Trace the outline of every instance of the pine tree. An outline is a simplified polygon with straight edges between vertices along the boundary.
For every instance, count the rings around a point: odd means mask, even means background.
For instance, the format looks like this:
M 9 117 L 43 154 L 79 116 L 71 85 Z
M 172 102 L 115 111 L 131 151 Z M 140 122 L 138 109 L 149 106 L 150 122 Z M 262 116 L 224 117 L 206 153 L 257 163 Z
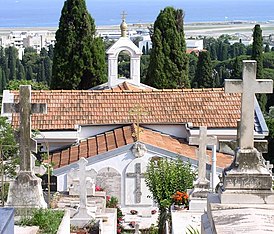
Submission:
M 213 75 L 212 65 L 209 52 L 207 51 L 201 51 L 199 54 L 197 65 L 197 67 L 195 77 L 193 81 L 193 87 L 198 88 L 209 88 L 214 86 L 214 82 Z
M 151 36 L 152 44 L 152 48 L 150 54 L 150 63 L 149 65 L 145 83 L 154 87 L 159 88 L 168 88 L 189 87 L 190 83 L 188 77 L 188 57 L 186 53 L 186 44 L 184 34 L 184 29 L 183 20 L 184 14 L 181 9 L 175 9 L 172 7 L 167 7 L 161 11 L 156 20 L 154 24 L 153 32 Z
M 63 7 L 61 17 L 60 16 L 59 28 L 56 33 L 56 43 L 54 48 L 54 52 L 52 74 L 51 88 L 56 89 L 87 89 L 99 84 L 106 80 L 106 68 L 104 44 L 100 38 L 95 38 L 95 26 L 94 21 L 86 9 L 86 5 L 84 0 L 66 0 Z
M 252 53 L 251 58 L 257 61 L 257 67 L 256 78 L 258 79 L 263 78 L 263 44 L 262 31 L 260 27 L 260 25 L 256 24 L 253 30 L 253 36 Z M 266 103 L 267 101 L 266 94 L 259 94 L 261 95 L 256 95 L 259 101 L 260 106 L 263 112 L 265 111 Z
M 233 65 L 233 69 L 231 74 L 231 78 L 236 79 L 241 79 L 242 77 L 242 64 L 239 58 L 240 57 L 236 57 L 234 62 Z

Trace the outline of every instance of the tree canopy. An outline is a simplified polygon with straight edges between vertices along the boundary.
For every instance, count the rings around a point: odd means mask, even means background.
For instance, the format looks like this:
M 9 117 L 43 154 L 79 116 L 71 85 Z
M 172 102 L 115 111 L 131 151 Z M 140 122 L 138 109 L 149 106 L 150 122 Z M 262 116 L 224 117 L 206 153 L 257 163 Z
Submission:
M 65 0 L 59 23 L 59 27 L 56 33 L 56 43 L 54 49 L 52 74 L 51 89 L 87 89 L 106 81 L 106 73 L 105 50 L 103 42 L 101 38 L 95 37 L 95 25 L 93 19 L 86 9 L 86 4 L 84 0 Z
M 145 83 L 154 87 L 159 88 L 176 88 L 189 87 L 190 83 L 188 77 L 188 57 L 186 53 L 186 45 L 184 31 L 184 14 L 183 10 L 179 9 L 175 9 L 172 7 L 166 7 L 163 11 L 162 9 L 155 22 L 153 30 L 151 37 L 152 43 L 152 48 L 150 54 L 150 63 L 149 65 Z

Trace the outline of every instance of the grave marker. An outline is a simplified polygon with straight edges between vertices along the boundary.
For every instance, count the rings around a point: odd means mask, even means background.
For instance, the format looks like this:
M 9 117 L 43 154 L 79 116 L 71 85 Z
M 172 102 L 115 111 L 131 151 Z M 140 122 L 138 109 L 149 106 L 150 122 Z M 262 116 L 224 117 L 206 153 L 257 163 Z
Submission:
M 20 170 L 15 180 L 10 184 L 7 205 L 16 207 L 21 208 L 25 207 L 38 208 L 46 208 L 47 206 L 43 197 L 41 183 L 41 179 L 35 176 L 33 169 L 35 168 L 31 162 L 31 151 L 37 152 L 36 142 L 31 137 L 31 114 L 36 113 L 46 113 L 46 104 L 31 103 L 31 85 L 21 85 L 19 92 L 19 103 L 4 103 L 3 108 L 4 113 L 19 113 L 20 117 L 19 134 L 19 146 L 20 166 Z
M 273 93 L 273 81 L 269 79 L 256 79 L 256 69 L 257 65 L 256 61 L 250 60 L 244 60 L 243 73 L 243 79 L 225 79 L 225 93 L 242 93 L 241 110 L 240 138 L 239 147 L 242 149 L 254 149 L 254 111 L 255 93 Z

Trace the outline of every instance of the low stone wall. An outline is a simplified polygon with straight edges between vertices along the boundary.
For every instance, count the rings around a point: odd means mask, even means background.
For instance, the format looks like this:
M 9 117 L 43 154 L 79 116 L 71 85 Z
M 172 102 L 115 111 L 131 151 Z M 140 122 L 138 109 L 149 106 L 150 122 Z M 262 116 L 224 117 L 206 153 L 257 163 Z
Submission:
M 14 209 L 12 208 L 0 208 L 0 233 L 3 234 L 13 234 L 14 232 Z
M 69 210 L 65 210 L 65 212 L 62 220 L 57 232 L 57 234 L 70 234 L 70 212 Z

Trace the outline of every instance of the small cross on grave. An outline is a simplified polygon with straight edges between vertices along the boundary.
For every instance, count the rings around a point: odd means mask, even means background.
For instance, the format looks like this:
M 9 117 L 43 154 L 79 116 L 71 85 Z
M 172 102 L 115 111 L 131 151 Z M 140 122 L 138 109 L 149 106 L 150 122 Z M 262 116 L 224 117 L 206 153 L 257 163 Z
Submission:
M 142 196 L 141 187 L 141 178 L 144 178 L 144 173 L 141 173 L 141 165 L 140 163 L 136 163 L 135 166 L 135 173 L 126 173 L 127 177 L 131 178 L 135 178 L 135 202 L 137 203 L 141 203 L 141 194 Z
M 79 204 L 79 208 L 77 212 L 73 217 L 71 220 L 71 223 L 76 226 L 81 227 L 87 224 L 90 220 L 92 216 L 92 214 L 88 213 L 87 204 L 87 196 L 86 177 L 87 179 L 86 172 L 86 166 L 88 162 L 84 157 L 81 157 L 79 161 L 78 160 L 79 172 L 79 200 L 80 198 Z M 94 216 L 93 218 L 95 218 L 95 213 Z
M 210 182 L 206 179 L 206 149 L 207 145 L 215 145 L 217 144 L 217 140 L 216 136 L 207 136 L 207 127 L 203 126 L 200 127 L 199 136 L 197 137 L 190 137 L 189 140 L 189 144 L 192 145 L 199 145 L 198 152 L 198 159 L 199 163 L 198 170 L 198 178 L 196 182 L 197 183 L 206 183 Z
M 86 209 L 87 205 L 87 196 L 86 179 L 86 166 L 88 162 L 85 158 L 81 157 L 79 161 L 78 160 L 79 170 L 79 189 L 80 205 L 80 209 Z
M 256 79 L 256 69 L 257 65 L 256 61 L 252 60 L 244 60 L 243 63 L 244 64 L 243 69 L 243 79 L 225 79 L 225 93 L 242 93 L 241 110 L 240 138 L 239 147 L 241 149 L 254 149 L 254 111 L 255 93 L 273 93 L 273 81 L 269 79 Z
M 136 124 L 137 128 L 136 133 L 134 133 L 133 137 L 136 137 L 138 142 L 140 138 L 141 129 L 140 131 L 140 122 L 142 115 L 146 115 L 148 114 L 141 105 L 138 105 L 136 106 L 131 109 L 130 108 L 129 114 L 133 116 L 136 116 Z
M 31 103 L 31 85 L 21 85 L 19 93 L 19 103 L 4 103 L 3 108 L 3 113 L 19 113 L 20 117 L 19 138 L 20 162 L 20 171 L 31 171 L 31 151 L 37 153 L 37 148 L 36 141 L 31 138 L 31 114 L 37 113 L 41 113 L 46 114 L 46 104 Z

